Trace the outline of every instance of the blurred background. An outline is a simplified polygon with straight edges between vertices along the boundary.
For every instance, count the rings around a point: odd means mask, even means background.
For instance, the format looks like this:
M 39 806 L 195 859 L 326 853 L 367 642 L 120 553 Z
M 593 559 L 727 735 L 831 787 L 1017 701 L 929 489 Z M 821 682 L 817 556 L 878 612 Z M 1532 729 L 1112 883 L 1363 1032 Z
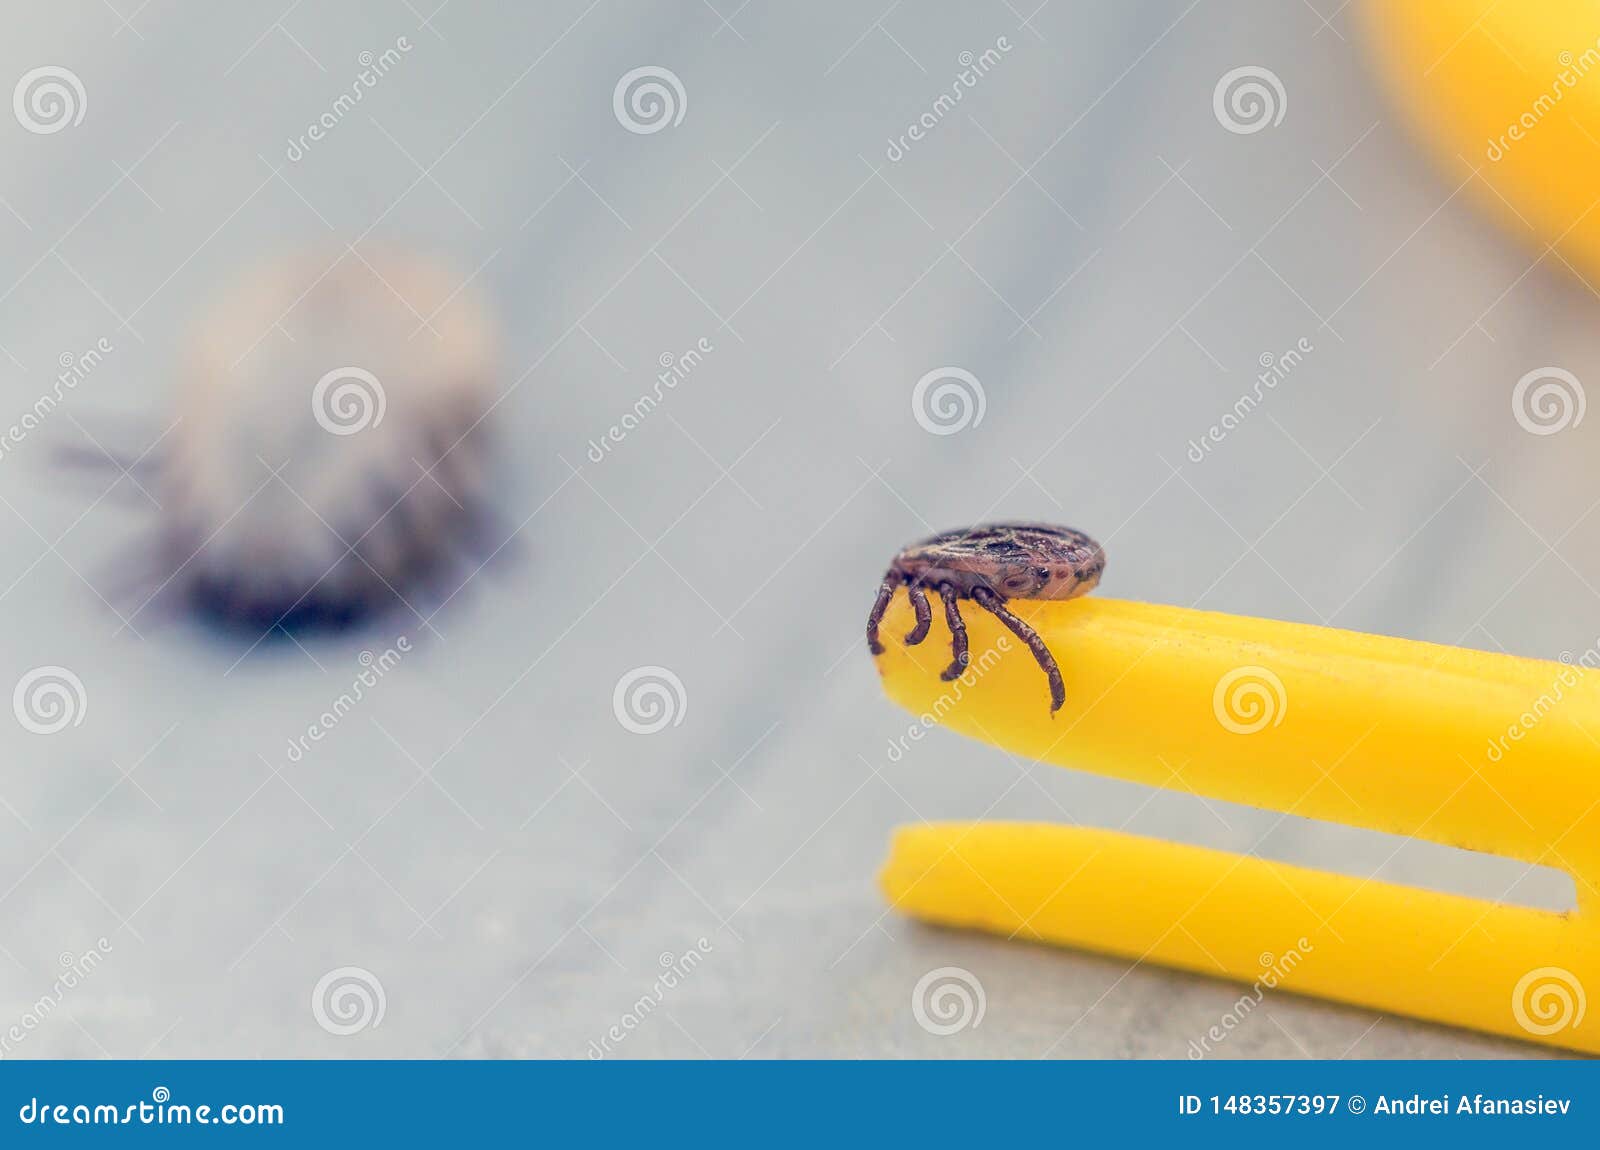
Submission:
M 1571 880 L 1521 865 L 1078 775 L 937 732 L 891 758 L 910 717 L 881 698 L 861 628 L 887 559 L 909 539 L 987 516 L 1066 521 L 1106 543 L 1106 593 L 1554 658 L 1600 636 L 1591 423 L 1531 431 L 1510 400 L 1527 373 L 1556 366 L 1581 377 L 1599 339 L 1593 290 L 1544 244 L 1483 214 L 1482 159 L 1431 161 L 1375 76 L 1357 7 L 1339 3 L 739 4 L 368 2 L 336 7 L 74 0 L 12 7 L 0 56 L 6 86 L 45 66 L 71 72 L 65 123 L 14 104 L 0 141 L 0 425 L 32 411 L 64 363 L 101 348 L 93 368 L 0 463 L 0 687 L 64 668 L 70 721 L 51 734 L 0 722 L 0 1028 L 33 1020 L 7 1057 L 1180 1056 L 1239 999 L 1238 987 L 1116 960 L 928 929 L 887 911 L 873 878 L 895 824 L 978 816 L 1083 822 L 1533 905 L 1570 906 Z M 60 468 L 57 446 L 139 455 L 179 418 L 176 373 L 206 302 L 265 257 L 309 246 L 349 260 L 397 244 L 446 261 L 491 304 L 502 332 L 503 551 L 454 590 L 338 634 L 254 635 L 145 611 L 117 589 L 162 520 L 147 481 Z M 1210 1056 L 1521 1056 L 1532 1049 L 1273 993 Z M 918 979 L 944 965 L 970 970 L 987 992 L 982 1025 L 944 1038 L 920 1027 L 910 1004 Z M 403 640 L 410 647 L 331 727 L 322 721 L 369 664 Z M 1207 433 L 1292 348 L 1294 366 L 1220 439 Z M 635 419 L 664 362 L 695 349 L 694 367 Z M 928 374 L 966 389 L 954 408 L 914 404 Z M 1231 103 L 1224 81 L 1237 70 L 1266 110 Z M 301 405 L 312 381 L 284 379 L 284 405 Z M 295 758 L 292 743 L 321 722 L 328 733 Z M 627 97 L 643 81 L 667 112 Z

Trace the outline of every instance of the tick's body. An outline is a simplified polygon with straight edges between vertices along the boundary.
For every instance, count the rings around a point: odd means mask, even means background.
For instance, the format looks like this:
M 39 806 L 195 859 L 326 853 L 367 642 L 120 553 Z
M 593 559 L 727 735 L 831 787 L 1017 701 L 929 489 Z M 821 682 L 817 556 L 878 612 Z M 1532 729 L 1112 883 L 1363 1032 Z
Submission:
M 1030 649 L 1050 680 L 1052 714 L 1062 706 L 1066 695 L 1056 660 L 1037 633 L 1004 606 L 1007 599 L 1070 599 L 1086 593 L 1098 583 L 1105 564 L 1103 548 L 1089 536 L 1074 529 L 1034 523 L 994 523 L 943 533 L 905 548 L 892 560 L 868 619 L 867 636 L 872 654 L 882 653 L 877 627 L 897 587 L 904 583 L 916 614 L 917 624 L 904 640 L 911 646 L 925 640 L 932 620 L 926 589 L 936 589 L 942 600 L 952 637 L 953 661 L 941 676 L 947 681 L 960 676 L 969 662 L 966 630 L 957 601 L 967 597 L 997 616 Z
M 372 248 L 369 255 L 314 250 L 273 261 L 222 293 L 200 329 L 178 393 L 182 413 L 164 444 L 159 479 L 164 521 L 161 590 L 178 593 L 215 618 L 263 629 L 351 621 L 444 584 L 488 513 L 492 474 L 486 465 L 487 417 L 497 402 L 492 333 L 485 309 L 456 274 L 407 251 Z

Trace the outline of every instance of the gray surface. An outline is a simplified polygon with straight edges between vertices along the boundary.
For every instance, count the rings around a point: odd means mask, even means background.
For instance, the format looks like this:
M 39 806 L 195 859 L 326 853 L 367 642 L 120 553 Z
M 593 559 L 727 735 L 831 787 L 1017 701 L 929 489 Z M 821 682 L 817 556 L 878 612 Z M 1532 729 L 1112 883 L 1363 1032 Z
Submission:
M 0 121 L 0 387 L 18 414 L 47 386 L 57 357 L 108 336 L 116 350 L 37 435 L 0 462 L 0 683 L 44 663 L 74 668 L 90 699 L 83 724 L 47 738 L 0 724 L 0 1023 L 20 1016 L 55 978 L 57 955 L 110 939 L 112 956 L 13 1052 L 20 1056 L 582 1055 L 653 983 L 660 956 L 707 938 L 712 954 L 618 1050 L 624 1055 L 1181 1055 L 1238 995 L 1228 985 L 1089 956 L 927 930 L 885 913 L 872 878 L 892 826 L 921 816 L 1073 819 L 1482 894 L 1560 905 L 1571 885 L 1512 866 L 1035 766 L 943 734 L 890 764 L 883 749 L 907 718 L 881 698 L 859 631 L 876 579 L 893 548 L 924 531 L 992 514 L 1070 520 L 1108 541 L 1108 593 L 1552 656 L 1600 634 L 1593 586 L 1600 518 L 1586 517 L 1593 426 L 1535 439 L 1510 418 L 1510 386 L 1535 366 L 1584 363 L 1597 341 L 1589 292 L 1496 231 L 1456 189 L 1467 173 L 1430 168 L 1367 73 L 1352 10 L 1321 23 L 1310 5 L 1045 5 L 1026 26 L 1008 4 L 893 6 L 875 26 L 857 4 L 712 6 L 448 4 L 425 29 L 403 4 L 290 10 L 150 1 L 121 29 L 108 4 L 13 5 L 0 55 L 4 83 L 43 62 L 71 66 L 90 94 L 83 124 L 45 136 Z M 165 426 L 185 324 L 220 285 L 268 251 L 354 240 L 405 242 L 477 269 L 505 324 L 508 398 L 496 416 L 514 452 L 503 503 L 519 545 L 445 605 L 428 632 L 411 616 L 300 649 L 140 615 L 133 635 L 102 600 L 151 528 L 155 510 L 133 487 L 53 469 L 48 445 L 99 439 L 138 450 Z M 1276 995 L 1218 1056 L 1525 1054 L 1527 1048 Z M 354 679 L 358 653 L 406 634 L 419 646 L 303 763 L 285 763 L 284 746 Z M 970 969 L 988 993 L 983 1026 L 943 1040 L 919 1030 L 909 1006 L 916 979 L 943 964 Z M 1284 122 L 1249 136 L 1222 131 L 1210 106 L 1218 76 L 1250 63 L 1271 67 L 1289 91 Z M 610 105 L 616 79 L 644 63 L 671 67 L 689 93 L 682 124 L 647 136 L 622 131 Z M 319 976 L 345 964 L 370 969 L 386 991 L 383 1024 L 343 1039 L 320 1030 L 308 1005 Z M 611 708 L 618 677 L 647 663 L 671 667 L 688 691 L 683 723 L 646 738 L 621 729 Z M 989 403 L 982 425 L 939 438 L 911 418 L 911 385 L 945 364 L 975 372 Z M 1202 465 L 1185 448 L 1249 386 L 1258 356 L 1307 337 L 1315 353 Z M 585 449 L 648 388 L 657 357 L 706 336 L 716 351 L 603 465 Z M 415 49 L 301 162 L 283 150 L 355 78 L 357 57 L 407 34 Z M 976 53 L 1005 35 L 1014 49 L 898 164 L 884 150 Z

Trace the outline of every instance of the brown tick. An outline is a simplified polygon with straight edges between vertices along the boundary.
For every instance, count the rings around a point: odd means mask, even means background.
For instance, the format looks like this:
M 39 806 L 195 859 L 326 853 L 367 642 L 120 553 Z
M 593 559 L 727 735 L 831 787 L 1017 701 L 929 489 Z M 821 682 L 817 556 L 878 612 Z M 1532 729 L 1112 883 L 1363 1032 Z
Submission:
M 866 634 L 873 655 L 884 652 L 878 637 L 879 624 L 898 586 L 905 584 L 917 621 L 905 638 L 907 646 L 921 643 L 928 635 L 932 617 L 925 589 L 934 588 L 943 600 L 947 623 L 952 635 L 953 661 L 941 676 L 946 682 L 960 676 L 969 663 L 968 637 L 957 601 L 968 597 L 993 614 L 1028 647 L 1050 681 L 1052 715 L 1064 704 L 1065 692 L 1058 664 L 1039 634 L 1004 606 L 1008 599 L 1065 600 L 1085 594 L 1098 583 L 1106 563 L 1102 547 L 1088 535 L 1071 528 L 1035 523 L 993 523 L 942 533 L 902 549 L 891 562 L 869 616 Z

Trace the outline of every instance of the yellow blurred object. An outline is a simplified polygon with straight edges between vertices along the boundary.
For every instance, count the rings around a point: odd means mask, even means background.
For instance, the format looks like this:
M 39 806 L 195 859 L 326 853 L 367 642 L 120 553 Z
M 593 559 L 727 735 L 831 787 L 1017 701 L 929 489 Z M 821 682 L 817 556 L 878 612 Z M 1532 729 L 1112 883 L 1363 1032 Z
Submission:
M 1600 165 L 1600 16 L 1591 0 L 1558 0 L 1490 5 L 1478 0 L 1366 0 L 1364 24 L 1380 74 L 1440 161 L 1452 186 L 1459 182 L 1522 235 L 1532 228 L 1541 244 L 1554 244 L 1590 275 L 1600 271 Z
M 1600 1020 L 1586 1019 L 1586 989 L 1600 988 L 1600 678 L 1600 652 L 1587 651 L 1573 664 L 1547 662 L 1304 625 L 1100 598 L 1008 604 L 1056 653 L 1066 685 L 1066 704 L 1052 719 L 1045 679 L 1028 651 L 988 612 L 966 611 L 972 662 L 961 680 L 943 682 L 950 638 L 939 612 L 925 643 L 909 648 L 899 640 L 915 621 L 903 592 L 882 621 L 886 651 L 877 661 L 887 695 L 919 716 L 906 738 L 939 724 L 1025 757 L 1210 797 L 1502 855 L 1573 874 L 1580 910 L 1560 914 L 1492 903 L 1102 830 L 1000 822 L 926 825 L 898 830 L 881 881 L 894 906 L 930 921 L 1092 949 L 1600 1054 Z

